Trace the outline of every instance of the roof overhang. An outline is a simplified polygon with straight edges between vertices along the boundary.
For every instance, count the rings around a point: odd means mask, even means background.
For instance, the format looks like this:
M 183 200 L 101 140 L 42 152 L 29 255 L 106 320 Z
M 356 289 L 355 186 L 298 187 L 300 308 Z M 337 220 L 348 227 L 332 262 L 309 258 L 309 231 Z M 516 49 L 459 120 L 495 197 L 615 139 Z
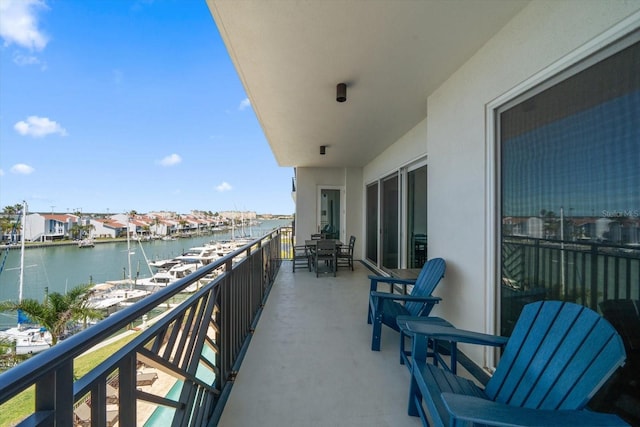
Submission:
M 282 166 L 363 167 L 426 117 L 426 99 L 433 92 L 527 4 L 529 0 L 476 0 L 360 1 L 346 0 L 320 1 L 206 0 L 278 164 Z M 342 82 L 347 83 L 347 101 L 336 103 L 336 85 Z M 320 155 L 320 146 L 326 146 L 326 155 Z

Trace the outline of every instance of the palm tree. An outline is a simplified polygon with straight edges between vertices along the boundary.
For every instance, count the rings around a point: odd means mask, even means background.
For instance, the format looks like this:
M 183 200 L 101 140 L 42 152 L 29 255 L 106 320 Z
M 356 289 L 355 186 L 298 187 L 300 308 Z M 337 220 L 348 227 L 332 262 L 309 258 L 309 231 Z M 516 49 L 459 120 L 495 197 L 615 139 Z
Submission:
M 4 240 L 4 236 L 12 232 L 14 225 L 14 224 L 10 218 L 6 217 L 0 217 L 0 224 L 1 236 L 0 240 Z
M 87 224 L 83 226 L 83 233 L 90 237 L 93 230 L 95 230 L 95 226 L 92 224 Z
M 16 204 L 16 205 L 4 207 L 3 212 L 4 214 L 11 215 L 15 215 L 22 210 L 22 205 L 20 204 Z
M 65 295 L 55 292 L 47 295 L 42 303 L 33 299 L 25 299 L 20 302 L 9 302 L 11 301 L 0 302 L 0 311 L 15 311 L 20 310 L 26 314 L 32 320 L 48 330 L 52 336 L 52 345 L 55 345 L 64 333 L 68 322 L 75 321 L 84 321 L 87 319 L 102 319 L 102 314 L 98 311 L 88 306 L 88 300 L 91 295 L 91 285 L 81 285 L 69 290 Z
M 77 223 L 75 223 L 69 230 L 70 235 L 72 239 L 78 239 L 82 237 L 82 226 Z

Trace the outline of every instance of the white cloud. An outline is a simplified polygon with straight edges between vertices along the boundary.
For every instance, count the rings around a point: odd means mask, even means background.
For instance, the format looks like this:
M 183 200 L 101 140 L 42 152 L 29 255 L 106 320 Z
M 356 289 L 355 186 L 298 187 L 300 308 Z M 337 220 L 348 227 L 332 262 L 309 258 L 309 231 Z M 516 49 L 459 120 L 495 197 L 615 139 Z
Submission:
M 49 39 L 38 27 L 38 10 L 49 9 L 43 0 L 2 0 L 0 3 L 0 36 L 4 41 L 5 46 L 16 44 L 22 47 L 32 50 L 41 50 L 45 48 Z
M 220 185 L 216 186 L 216 190 L 219 192 L 223 192 L 232 190 L 232 186 L 228 183 L 226 182 L 222 182 Z
M 248 98 L 244 98 L 240 103 L 238 107 L 238 110 L 242 111 L 251 106 L 250 100 Z
M 20 163 L 21 164 L 16 164 L 11 167 L 10 171 L 15 174 L 28 175 L 34 172 L 36 170 L 35 169 L 28 165 Z
M 160 165 L 165 166 L 173 166 L 182 162 L 182 158 L 177 154 L 175 154 L 175 153 L 165 157 L 161 160 L 159 162 Z
M 67 136 L 67 131 L 56 122 L 45 117 L 29 116 L 26 121 L 19 121 L 14 125 L 14 129 L 20 134 L 35 137 L 42 137 L 56 133 L 62 136 Z
M 21 53 L 17 52 L 16 51 L 13 55 L 13 62 L 18 65 L 21 66 L 37 65 L 41 64 L 41 62 L 39 58 L 33 55 L 25 55 Z
M 3 176 L 4 175 L 4 171 L 1 169 L 0 170 L 0 176 Z

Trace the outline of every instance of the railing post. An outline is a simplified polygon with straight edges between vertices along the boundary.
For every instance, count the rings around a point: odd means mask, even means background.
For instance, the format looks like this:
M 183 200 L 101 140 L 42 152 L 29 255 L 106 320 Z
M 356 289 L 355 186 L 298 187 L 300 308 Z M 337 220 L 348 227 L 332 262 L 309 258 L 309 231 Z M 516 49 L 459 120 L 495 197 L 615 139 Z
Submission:
M 539 271 L 540 259 L 540 239 L 535 239 L 534 250 L 534 280 L 535 286 L 540 286 L 539 279 L 540 275 Z
M 136 424 L 137 413 L 136 402 L 136 354 L 134 353 L 124 359 L 119 365 L 119 401 L 119 425 L 123 426 Z
M 64 426 L 73 424 L 73 401 L 68 399 L 68 396 L 73 395 L 73 360 L 68 360 L 36 383 L 36 397 L 35 408 L 36 412 L 52 410 L 55 410 L 55 421 L 56 425 Z
M 591 244 L 590 253 L 591 263 L 591 272 L 589 304 L 589 307 L 597 311 L 597 305 L 598 297 L 597 293 L 598 283 L 598 248 L 596 244 Z

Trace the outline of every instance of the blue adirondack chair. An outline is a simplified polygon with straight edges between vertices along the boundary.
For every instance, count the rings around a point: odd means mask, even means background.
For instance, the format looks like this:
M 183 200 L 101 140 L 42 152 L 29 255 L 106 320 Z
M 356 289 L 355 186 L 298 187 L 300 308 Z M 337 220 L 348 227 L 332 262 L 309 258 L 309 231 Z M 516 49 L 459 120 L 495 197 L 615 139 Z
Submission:
M 415 321 L 406 324 L 413 333 L 413 367 L 408 410 L 410 415 L 421 417 L 424 425 L 428 425 L 426 411 L 435 426 L 475 423 L 483 425 L 518 426 L 608 426 L 628 425 L 616 415 L 597 413 L 584 409 L 590 399 L 616 369 L 624 363 L 625 352 L 622 340 L 611 324 L 595 312 L 581 305 L 557 301 L 539 301 L 525 306 L 508 340 L 499 337 L 447 327 L 435 326 Z M 474 382 L 428 363 L 416 354 L 424 353 L 428 339 L 498 346 L 504 345 L 504 351 L 494 374 L 483 389 Z
M 382 323 L 397 331 L 400 331 L 396 321 L 397 316 L 428 316 L 434 305 L 442 299 L 431 295 L 437 285 L 444 276 L 446 265 L 442 258 L 434 258 L 426 262 L 418 276 L 415 280 L 381 276 L 369 276 L 370 281 L 370 291 L 368 317 L 368 323 L 373 325 L 371 350 L 380 351 Z M 412 293 L 405 295 L 378 291 L 377 287 L 379 283 L 386 283 L 392 286 L 396 284 L 407 285 L 413 285 Z

